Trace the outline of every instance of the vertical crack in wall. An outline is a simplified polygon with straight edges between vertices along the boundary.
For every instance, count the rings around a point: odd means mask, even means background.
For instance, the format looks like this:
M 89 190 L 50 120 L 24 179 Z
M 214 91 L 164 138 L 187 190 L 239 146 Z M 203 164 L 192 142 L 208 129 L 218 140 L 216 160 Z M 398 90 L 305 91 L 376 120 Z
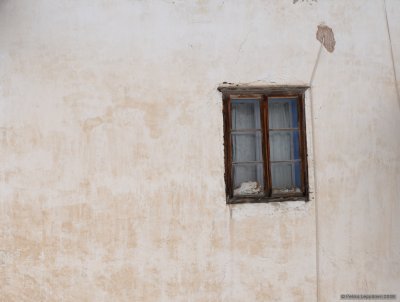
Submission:
M 384 9 L 385 17 L 386 24 L 389 41 L 390 47 L 391 57 L 393 70 L 394 76 L 394 82 L 396 91 L 397 99 L 399 107 L 400 107 L 400 94 L 398 86 L 397 75 L 395 62 L 394 57 L 393 49 L 390 31 L 389 23 L 387 14 L 386 1 L 387 0 L 383 0 Z
M 333 31 L 331 28 L 321 23 L 318 27 L 316 35 L 317 40 L 320 42 L 320 46 L 318 52 L 314 65 L 310 80 L 310 101 L 311 105 L 310 110 L 311 120 L 314 121 L 314 113 L 313 106 L 314 108 L 313 93 L 312 94 L 313 87 L 313 83 L 323 47 L 324 46 L 328 52 L 333 52 L 336 44 Z M 319 262 L 320 264 L 319 255 L 319 220 L 318 201 L 317 178 L 316 162 L 315 141 L 315 129 L 314 124 L 311 128 L 312 134 L 313 163 L 314 185 L 314 198 L 315 220 L 315 229 L 316 251 L 316 300 L 320 301 L 320 273 Z

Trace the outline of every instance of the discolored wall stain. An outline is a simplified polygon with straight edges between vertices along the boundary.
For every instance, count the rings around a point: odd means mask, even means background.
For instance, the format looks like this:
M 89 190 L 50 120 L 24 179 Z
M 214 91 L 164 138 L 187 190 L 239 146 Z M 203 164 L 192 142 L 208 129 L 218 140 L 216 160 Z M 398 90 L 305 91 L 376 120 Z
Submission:
M 0 302 L 68 301 L 106 302 L 111 301 L 170 302 L 317 301 L 316 212 L 320 218 L 320 301 L 334 301 L 349 288 L 355 291 L 397 292 L 400 279 L 399 239 L 400 153 L 398 106 L 393 100 L 393 82 L 382 15 L 375 13 L 383 7 L 379 1 L 292 1 L 212 1 L 148 1 L 122 0 L 86 1 L 10 0 L 0 2 L 0 268 Z M 333 29 L 321 27 L 315 41 L 314 28 L 320 16 L 335 25 L 335 35 L 340 38 L 340 52 L 321 58 L 313 85 L 313 100 L 307 94 L 305 104 L 309 158 L 312 164 L 314 143 L 318 188 L 310 187 L 310 202 L 226 205 L 224 181 L 223 123 L 221 96 L 217 89 L 219 82 L 254 82 L 261 85 L 308 83 L 317 47 L 335 50 Z M 393 27 L 393 43 L 399 35 L 400 10 L 388 9 L 388 18 Z M 319 193 L 319 211 L 315 209 L 314 191 Z M 310 168 L 310 185 L 314 185 L 313 172 Z M 366 22 L 374 31 L 364 31 Z

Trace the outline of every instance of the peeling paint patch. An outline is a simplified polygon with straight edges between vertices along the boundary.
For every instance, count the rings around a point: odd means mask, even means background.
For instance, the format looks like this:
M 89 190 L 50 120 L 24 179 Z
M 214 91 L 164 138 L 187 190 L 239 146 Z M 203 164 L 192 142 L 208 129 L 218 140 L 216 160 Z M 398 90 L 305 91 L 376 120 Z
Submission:
M 318 29 L 316 35 L 317 40 L 320 41 L 329 52 L 333 52 L 335 47 L 336 42 L 334 36 L 333 30 L 329 27 L 325 25 L 322 24 L 318 26 Z

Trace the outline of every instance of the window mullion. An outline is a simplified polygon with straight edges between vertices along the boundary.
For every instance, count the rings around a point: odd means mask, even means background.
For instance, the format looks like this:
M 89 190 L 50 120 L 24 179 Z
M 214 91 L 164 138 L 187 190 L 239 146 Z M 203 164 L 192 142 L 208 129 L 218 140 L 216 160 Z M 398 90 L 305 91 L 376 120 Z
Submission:
M 264 96 L 262 102 L 261 116 L 262 118 L 263 126 L 262 124 L 263 134 L 263 149 L 264 171 L 264 181 L 265 193 L 267 196 L 271 196 L 272 189 L 271 180 L 270 167 L 270 163 L 269 136 L 269 132 L 268 109 L 268 96 Z
M 305 107 L 304 100 L 304 95 L 300 95 L 297 97 L 298 105 L 298 119 L 299 137 L 300 151 L 301 165 L 300 170 L 301 168 L 301 189 L 304 194 L 307 194 L 306 189 L 307 191 L 307 184 L 306 186 L 307 180 L 307 163 L 306 159 L 307 155 L 306 148 L 306 141 L 305 124 L 304 117 L 305 119 L 304 110 L 305 110 L 304 105 Z
M 225 162 L 226 168 L 225 172 L 226 190 L 228 198 L 231 198 L 233 195 L 232 172 L 232 151 L 231 130 L 231 97 L 224 95 L 224 105 L 223 107 L 225 119 L 224 127 L 225 126 L 224 132 L 225 140 Z

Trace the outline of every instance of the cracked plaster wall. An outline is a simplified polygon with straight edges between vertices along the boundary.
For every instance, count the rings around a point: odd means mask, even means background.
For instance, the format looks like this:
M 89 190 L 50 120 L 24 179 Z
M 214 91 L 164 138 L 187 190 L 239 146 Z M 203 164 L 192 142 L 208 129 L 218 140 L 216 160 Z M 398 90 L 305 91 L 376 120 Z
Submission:
M 98 1 L 0 0 L 0 162 L 0 301 L 317 301 L 337 301 L 342 293 L 396 293 L 399 297 L 400 271 L 400 110 L 397 101 L 383 1 L 160 1 L 104 0 Z M 314 35 L 320 22 L 324 22 L 334 30 L 336 45 L 333 54 L 322 50 L 313 78 L 312 101 L 308 94 L 307 111 L 309 139 L 312 125 L 317 193 L 309 203 L 226 206 L 224 195 L 221 97 L 216 88 L 223 81 L 248 83 L 309 84 L 320 46 Z M 395 62 L 400 62 L 400 6 L 397 0 L 387 0 Z

